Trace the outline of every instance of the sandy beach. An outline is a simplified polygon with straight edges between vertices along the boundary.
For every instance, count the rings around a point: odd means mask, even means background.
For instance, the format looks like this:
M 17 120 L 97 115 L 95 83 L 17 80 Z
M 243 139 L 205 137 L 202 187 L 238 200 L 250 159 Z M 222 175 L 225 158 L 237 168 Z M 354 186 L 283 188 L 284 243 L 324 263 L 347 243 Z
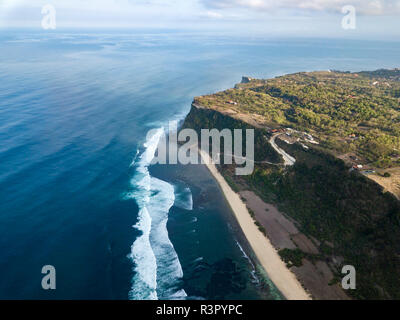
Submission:
M 312 240 L 302 233 L 299 230 L 291 219 L 278 210 L 276 206 L 272 204 L 264 202 L 261 198 L 252 191 L 240 191 L 241 198 L 245 203 L 247 208 L 253 212 L 255 219 L 261 226 L 265 228 L 269 241 L 276 250 L 287 249 L 299 249 L 306 254 L 316 255 L 320 254 L 318 249 L 319 243 L 317 239 Z M 333 272 L 327 262 L 321 260 L 312 262 L 309 258 L 302 258 L 302 266 L 293 266 L 290 269 L 315 300 L 345 300 L 349 299 L 345 292 L 338 283 L 332 284 L 330 283 L 334 276 Z M 338 262 L 341 257 L 334 257 Z
M 271 243 L 258 229 L 248 211 L 247 207 L 238 194 L 233 191 L 213 163 L 211 163 L 210 158 L 208 154 L 200 150 L 200 154 L 209 170 L 216 180 L 221 188 L 242 230 L 257 258 L 271 280 L 285 297 L 289 300 L 311 300 L 310 296 L 305 290 L 292 272 L 288 269 Z

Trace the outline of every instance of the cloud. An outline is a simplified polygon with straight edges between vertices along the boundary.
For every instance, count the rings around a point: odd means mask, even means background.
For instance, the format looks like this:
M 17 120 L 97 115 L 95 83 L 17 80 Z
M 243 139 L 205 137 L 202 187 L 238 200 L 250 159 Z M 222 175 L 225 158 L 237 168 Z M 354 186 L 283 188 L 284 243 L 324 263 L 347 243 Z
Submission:
M 41 9 L 44 4 L 53 3 L 57 11 L 57 28 L 142 28 L 202 30 L 212 30 L 224 32 L 245 33 L 305 35 L 320 35 L 331 34 L 336 36 L 341 31 L 342 7 L 349 4 L 355 6 L 359 15 L 357 30 L 352 33 L 369 36 L 373 32 L 381 37 L 390 34 L 398 36 L 399 28 L 400 0 L 243 0 L 0 0 L 0 28 L 18 27 L 35 28 L 40 28 L 42 19 Z M 384 15 L 393 14 L 392 18 Z
M 207 11 L 203 13 L 198 14 L 200 15 L 198 16 L 203 17 L 211 19 L 222 19 L 224 17 L 221 13 L 213 11 Z
M 199 0 L 208 8 L 220 9 L 243 8 L 258 10 L 270 10 L 289 9 L 332 12 L 341 12 L 342 7 L 346 5 L 354 5 L 358 13 L 366 15 L 373 15 L 396 14 L 400 14 L 400 0 L 278 0 L 280 1 L 272 0 Z
M 210 20 L 212 14 L 200 16 L 200 12 L 211 12 L 214 10 L 206 9 L 195 0 L 0 0 L 0 27 L 4 26 L 13 27 L 40 27 L 42 18 L 41 9 L 44 5 L 51 3 L 54 5 L 57 15 L 57 27 L 140 27 L 144 26 L 153 27 L 161 27 L 169 25 L 173 28 L 194 19 L 206 19 Z M 214 13 L 213 20 L 222 15 L 219 13 Z

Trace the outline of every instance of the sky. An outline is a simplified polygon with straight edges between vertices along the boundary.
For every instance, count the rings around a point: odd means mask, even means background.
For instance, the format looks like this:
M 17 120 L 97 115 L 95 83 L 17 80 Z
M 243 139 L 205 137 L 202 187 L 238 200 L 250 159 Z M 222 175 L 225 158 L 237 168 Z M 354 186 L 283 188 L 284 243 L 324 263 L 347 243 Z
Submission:
M 194 30 L 209 31 L 209 32 L 272 35 L 346 37 L 387 39 L 400 40 L 400 0 L 0 0 L 0 28 L 11 28 L 15 27 L 32 28 L 40 28 L 43 17 L 42 10 L 43 6 L 50 4 L 55 8 L 57 29 L 70 28 L 84 29 L 89 28 L 148 28 Z M 342 23 L 343 18 L 348 15 L 349 11 L 342 12 L 343 7 L 350 5 L 355 8 L 355 29 L 344 29 Z

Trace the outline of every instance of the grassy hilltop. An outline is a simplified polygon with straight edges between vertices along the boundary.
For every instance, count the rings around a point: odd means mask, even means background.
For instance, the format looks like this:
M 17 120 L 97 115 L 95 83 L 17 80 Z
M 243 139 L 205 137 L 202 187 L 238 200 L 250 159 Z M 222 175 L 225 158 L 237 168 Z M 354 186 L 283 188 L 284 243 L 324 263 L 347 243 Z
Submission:
M 196 98 L 195 103 L 208 108 L 246 115 L 261 124 L 272 127 L 287 126 L 316 135 L 325 149 L 338 154 L 354 152 L 361 158 L 364 163 L 369 163 L 376 167 L 386 168 L 392 166 L 400 165 L 400 70 L 382 70 L 374 72 L 349 73 L 337 72 L 323 72 L 301 73 L 283 76 L 268 80 L 252 80 L 248 83 L 237 85 L 235 89 L 228 90 L 211 95 Z

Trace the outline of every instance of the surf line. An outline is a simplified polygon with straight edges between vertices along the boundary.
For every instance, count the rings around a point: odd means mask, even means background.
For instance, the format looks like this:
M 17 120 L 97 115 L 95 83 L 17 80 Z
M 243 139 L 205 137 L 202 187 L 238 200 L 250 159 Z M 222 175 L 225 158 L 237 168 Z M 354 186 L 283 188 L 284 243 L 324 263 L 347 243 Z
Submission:
M 134 228 L 142 232 L 132 244 L 130 257 L 135 265 L 135 274 L 132 280 L 132 285 L 129 297 L 135 300 L 149 299 L 153 300 L 170 298 L 172 297 L 182 299 L 187 297 L 186 292 L 177 285 L 183 276 L 182 268 L 176 252 L 168 236 L 167 223 L 169 211 L 175 202 L 174 187 L 169 183 L 151 176 L 148 168 L 151 164 L 160 140 L 165 135 L 164 128 L 159 128 L 153 136 L 149 137 L 144 144 L 145 149 L 134 164 L 136 171 L 131 180 L 133 190 L 128 197 L 134 199 L 139 207 L 138 220 Z

